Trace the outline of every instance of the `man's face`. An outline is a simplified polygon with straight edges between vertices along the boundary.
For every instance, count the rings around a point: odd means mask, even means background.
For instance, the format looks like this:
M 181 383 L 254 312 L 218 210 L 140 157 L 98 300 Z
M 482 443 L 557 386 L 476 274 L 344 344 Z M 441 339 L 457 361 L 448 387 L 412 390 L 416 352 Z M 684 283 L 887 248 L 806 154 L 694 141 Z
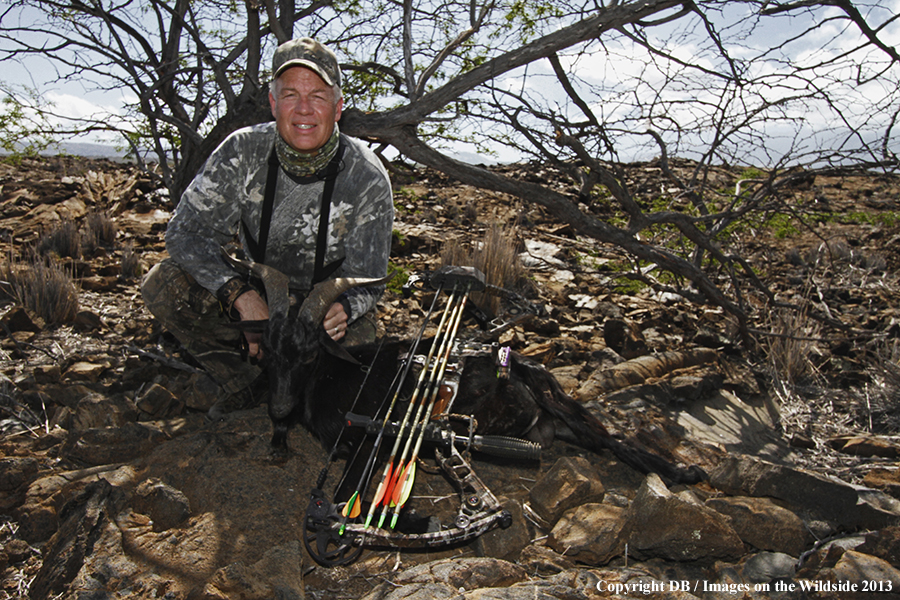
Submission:
M 335 99 L 335 90 L 325 83 L 314 71 L 301 66 L 290 68 L 280 75 L 275 83 L 274 92 L 270 92 L 269 97 L 272 113 L 275 118 L 278 131 L 284 140 L 295 150 L 303 152 L 312 152 L 322 147 L 332 135 L 335 123 L 339 120 L 342 108 L 342 99 Z

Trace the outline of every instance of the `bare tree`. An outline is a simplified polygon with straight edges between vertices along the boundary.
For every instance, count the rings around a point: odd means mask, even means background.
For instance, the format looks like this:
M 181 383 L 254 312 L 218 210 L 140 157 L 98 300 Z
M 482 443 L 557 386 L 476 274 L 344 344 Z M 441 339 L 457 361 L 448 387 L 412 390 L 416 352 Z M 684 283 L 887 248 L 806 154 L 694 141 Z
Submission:
M 313 35 L 337 48 L 346 77 L 343 130 L 476 186 L 501 191 L 543 206 L 579 234 L 618 246 L 635 260 L 634 274 L 655 286 L 723 306 L 747 334 L 747 290 L 777 301 L 729 244 L 734 223 L 779 201 L 792 183 L 814 171 L 897 168 L 893 131 L 900 108 L 898 52 L 887 41 L 896 36 L 898 16 L 877 2 L 748 0 L 734 2 L 661 0 L 585 1 L 475 0 L 348 2 L 319 1 L 298 8 L 290 1 L 242 4 L 145 1 L 108 5 L 99 0 L 16 0 L 7 7 L 0 26 L 3 61 L 42 53 L 63 78 L 77 77 L 108 89 L 126 88 L 137 98 L 129 108 L 140 126 L 129 138 L 135 146 L 151 142 L 162 163 L 171 194 L 175 199 L 214 147 L 236 127 L 268 119 L 266 57 L 278 42 L 296 35 Z M 522 157 L 552 164 L 570 179 L 569 189 L 516 179 L 451 158 L 445 148 L 465 140 L 482 149 L 500 145 L 516 149 Z M 653 158 L 671 183 L 662 191 L 638 190 L 615 165 L 636 157 Z M 733 165 L 755 166 L 761 170 L 726 190 L 716 172 Z M 665 283 L 645 267 L 649 264 L 676 276 Z M 692 158 L 690 169 L 672 169 L 675 159 Z

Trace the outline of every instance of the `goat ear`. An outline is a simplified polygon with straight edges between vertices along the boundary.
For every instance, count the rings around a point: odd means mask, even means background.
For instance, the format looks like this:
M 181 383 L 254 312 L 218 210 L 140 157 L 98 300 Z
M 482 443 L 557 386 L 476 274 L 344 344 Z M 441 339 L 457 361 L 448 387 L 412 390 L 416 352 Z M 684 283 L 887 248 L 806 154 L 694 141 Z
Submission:
M 333 340 L 323 329 L 320 334 L 320 341 L 322 346 L 325 351 L 334 356 L 355 365 L 360 365 L 361 363 L 346 350 L 345 347 Z

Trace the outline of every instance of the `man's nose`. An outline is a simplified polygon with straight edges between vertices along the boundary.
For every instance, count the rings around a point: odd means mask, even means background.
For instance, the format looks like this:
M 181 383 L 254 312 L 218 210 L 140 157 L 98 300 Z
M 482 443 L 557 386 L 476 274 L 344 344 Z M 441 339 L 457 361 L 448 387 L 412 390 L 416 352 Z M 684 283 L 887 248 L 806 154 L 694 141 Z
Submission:
M 312 102 L 307 98 L 300 96 L 297 100 L 294 107 L 295 111 L 301 114 L 308 114 L 312 113 Z

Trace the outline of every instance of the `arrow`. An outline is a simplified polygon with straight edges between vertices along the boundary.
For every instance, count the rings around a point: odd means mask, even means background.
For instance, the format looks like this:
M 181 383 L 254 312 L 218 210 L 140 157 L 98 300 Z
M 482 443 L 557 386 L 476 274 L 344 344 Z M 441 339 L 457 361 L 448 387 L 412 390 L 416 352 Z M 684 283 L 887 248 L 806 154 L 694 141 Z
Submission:
M 420 391 L 425 372 L 427 371 L 438 340 L 442 334 L 449 314 L 449 308 L 456 296 L 456 290 L 454 289 L 443 312 L 431 347 L 414 389 L 410 402 L 401 424 L 382 477 L 376 491 L 365 520 L 365 525 L 368 529 L 374 516 L 377 507 L 391 497 L 390 491 L 394 473 L 394 463 L 405 429 L 416 403 L 416 399 Z M 436 292 L 435 301 L 440 293 L 440 289 Z M 408 365 L 412 363 L 412 354 L 410 356 Z M 395 401 L 399 392 L 399 387 L 393 401 Z M 423 332 L 428 320 L 423 323 Z M 379 523 L 379 528 L 383 523 L 383 517 Z M 387 424 L 387 419 L 381 429 Z
M 402 481 L 398 481 L 394 489 L 393 504 L 393 513 L 390 526 L 392 530 L 396 525 L 400 510 L 408 499 L 414 482 L 416 461 L 425 435 L 426 426 L 430 420 L 433 409 L 440 390 L 440 383 L 443 379 L 444 374 L 461 319 L 470 288 L 469 286 L 456 307 L 449 335 L 445 337 L 436 369 L 432 371 L 432 379 L 430 383 L 431 394 L 426 413 L 420 424 L 420 431 L 410 460 L 402 476 Z M 407 448 L 412 437 L 411 435 L 407 442 Z M 404 457 L 407 452 L 404 448 Z

